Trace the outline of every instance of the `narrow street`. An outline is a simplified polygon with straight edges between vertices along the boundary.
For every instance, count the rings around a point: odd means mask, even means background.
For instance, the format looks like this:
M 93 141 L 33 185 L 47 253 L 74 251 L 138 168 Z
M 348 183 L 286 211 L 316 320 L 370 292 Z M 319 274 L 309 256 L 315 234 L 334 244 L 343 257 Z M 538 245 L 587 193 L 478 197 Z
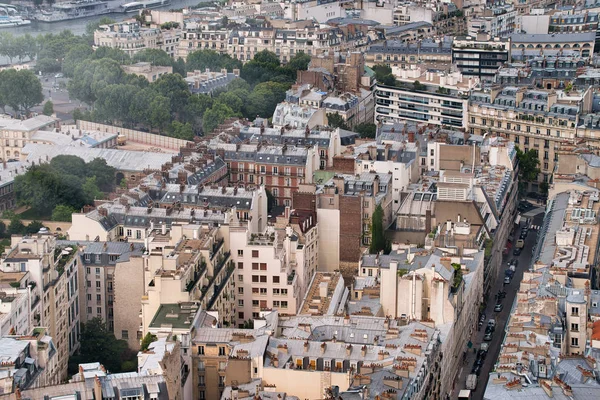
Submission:
M 489 346 L 488 352 L 480 372 L 476 389 L 472 391 L 472 399 L 477 400 L 482 399 L 488 381 L 489 375 L 497 359 L 504 336 L 506 324 L 525 270 L 529 268 L 539 228 L 542 224 L 544 214 L 541 208 L 537 208 L 534 212 L 524 214 L 532 217 L 532 222 L 527 236 L 525 240 L 525 247 L 519 256 L 514 256 L 511 249 L 508 255 L 504 256 L 501 268 L 499 268 L 498 275 L 487 299 L 486 311 L 486 320 L 479 331 L 475 330 L 471 338 L 472 348 L 468 351 L 466 361 L 461 370 L 453 392 L 452 399 L 457 399 L 459 391 L 465 388 L 467 376 L 471 373 L 476 357 L 476 353 L 484 342 L 485 328 L 490 318 L 496 318 L 496 328 Z M 518 265 L 514 276 L 509 284 L 504 285 L 505 271 L 508 267 L 508 262 L 514 259 L 518 259 Z M 501 291 L 506 291 L 506 296 L 502 302 L 504 309 L 500 312 L 493 312 L 496 302 L 495 295 Z M 512 243 L 519 239 L 520 228 L 517 228 L 512 238 Z

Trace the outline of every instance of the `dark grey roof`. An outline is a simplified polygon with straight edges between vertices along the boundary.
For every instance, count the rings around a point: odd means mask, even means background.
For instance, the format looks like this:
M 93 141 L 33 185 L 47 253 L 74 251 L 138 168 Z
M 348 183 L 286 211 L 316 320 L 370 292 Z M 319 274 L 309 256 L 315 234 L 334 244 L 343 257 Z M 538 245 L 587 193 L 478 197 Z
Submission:
M 451 55 L 452 51 L 452 43 L 448 41 L 443 41 L 439 43 L 436 43 L 432 41 L 424 41 L 417 43 L 406 43 L 396 40 L 388 40 L 380 44 L 371 46 L 367 52 L 372 54 L 377 53 L 404 54 L 414 54 L 418 53 L 423 54 L 444 54 Z

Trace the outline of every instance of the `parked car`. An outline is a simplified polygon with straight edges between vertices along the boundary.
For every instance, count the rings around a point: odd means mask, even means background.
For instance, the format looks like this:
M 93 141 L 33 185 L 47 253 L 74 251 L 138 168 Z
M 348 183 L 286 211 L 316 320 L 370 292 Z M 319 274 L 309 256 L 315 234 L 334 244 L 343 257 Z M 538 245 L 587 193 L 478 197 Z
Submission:
M 491 328 L 494 328 L 495 329 L 496 324 L 496 320 L 493 318 L 492 318 L 488 320 L 488 322 L 487 326 Z
M 513 259 L 509 262 L 509 266 L 514 266 L 515 268 L 518 267 L 519 262 L 518 259 Z
M 515 256 L 519 256 L 522 252 L 522 248 L 515 247 L 515 249 L 513 251 L 513 255 Z
M 512 279 L 508 276 L 505 276 L 504 281 L 503 283 L 505 284 L 503 285 L 510 284 L 511 280 Z
M 494 311 L 497 312 L 501 312 L 503 309 L 503 304 L 499 303 L 501 304 L 496 304 L 494 308 Z
M 484 336 L 484 341 L 491 341 L 493 336 L 493 331 L 489 332 L 486 332 Z

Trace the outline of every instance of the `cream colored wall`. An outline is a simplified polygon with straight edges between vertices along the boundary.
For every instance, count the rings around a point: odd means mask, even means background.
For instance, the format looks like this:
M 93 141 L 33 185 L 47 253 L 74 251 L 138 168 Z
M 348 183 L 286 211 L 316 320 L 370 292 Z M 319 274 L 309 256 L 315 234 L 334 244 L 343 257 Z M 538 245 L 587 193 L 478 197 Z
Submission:
M 340 249 L 340 214 L 339 210 L 333 209 L 317 209 L 317 219 L 319 222 L 318 260 L 318 265 L 317 270 L 325 272 L 332 272 L 339 269 Z
M 118 263 L 115 268 L 114 281 L 114 301 L 113 305 L 114 317 L 114 331 L 117 339 L 121 339 L 122 330 L 128 330 L 128 337 L 127 341 L 128 345 L 131 349 L 139 349 L 140 342 L 137 338 L 137 332 L 140 326 L 141 321 L 139 316 L 141 307 L 141 299 L 144 294 L 145 289 L 144 274 L 144 266 L 142 257 L 131 257 L 128 262 Z
M 380 280 L 381 284 L 380 289 L 380 302 L 385 315 L 390 315 L 393 319 L 398 317 L 396 306 L 397 304 L 398 289 L 397 282 L 397 268 L 399 268 L 395 262 L 391 262 L 389 268 L 380 268 Z
M 292 370 L 288 369 L 269 368 L 263 368 L 263 380 L 268 383 L 275 385 L 278 392 L 286 392 L 287 394 L 295 396 L 301 399 L 324 399 L 325 389 L 331 386 L 338 386 L 342 390 L 350 386 L 350 375 L 347 373 L 337 373 L 321 371 Z
M 70 240 L 88 240 L 93 241 L 98 236 L 100 237 L 100 241 L 110 241 L 110 232 L 105 231 L 103 227 L 97 222 L 87 217 L 86 214 L 80 213 L 76 213 L 72 215 L 72 222 L 71 226 L 68 230 L 68 236 Z

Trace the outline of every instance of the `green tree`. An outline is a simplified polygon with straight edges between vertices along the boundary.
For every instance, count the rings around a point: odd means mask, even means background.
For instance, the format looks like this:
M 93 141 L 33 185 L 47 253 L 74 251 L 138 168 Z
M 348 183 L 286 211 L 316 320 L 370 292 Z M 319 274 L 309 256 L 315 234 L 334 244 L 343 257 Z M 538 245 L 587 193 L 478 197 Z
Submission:
M 121 371 L 123 362 L 128 360 L 122 357 L 127 354 L 127 342 L 123 340 L 117 340 L 113 333 L 108 330 L 101 318 L 94 318 L 84 323 L 81 331 L 79 356 L 80 362 L 99 362 L 107 368 L 109 372 L 117 373 Z
M 156 49 L 149 48 L 141 50 L 134 55 L 132 60 L 134 63 L 141 62 L 146 62 L 150 63 L 155 66 L 173 66 L 174 60 L 170 57 L 168 53 L 161 49 Z
M 118 121 L 132 124 L 136 120 L 131 114 L 131 107 L 140 90 L 137 86 L 133 85 L 117 84 L 113 84 L 107 86 L 99 91 L 97 95 L 97 99 L 95 104 L 96 108 L 96 115 L 100 120 L 114 123 Z
M 291 58 L 286 66 L 294 72 L 294 73 L 299 70 L 307 70 L 311 60 L 311 56 L 301 51 L 298 52 Z
M 177 121 L 173 121 L 170 126 L 168 130 L 168 135 L 180 139 L 188 140 L 192 141 L 194 137 L 194 133 L 191 123 L 182 123 Z
M 94 53 L 92 47 L 87 44 L 78 44 L 72 47 L 66 54 L 62 64 L 62 71 L 66 76 L 70 77 L 74 74 L 76 67 L 83 63 L 89 62 L 87 61 L 92 55 Z
M 359 133 L 361 138 L 375 139 L 376 135 L 377 128 L 375 124 L 371 123 L 364 122 L 359 124 L 358 124 L 354 127 L 353 131 Z
M 103 17 L 97 21 L 88 23 L 86 26 L 86 34 L 91 37 L 92 41 L 93 40 L 93 36 L 95 31 L 98 30 L 101 25 L 108 25 L 116 23 L 116 21 L 108 17 Z
M 186 60 L 186 71 L 191 72 L 197 70 L 204 71 L 208 68 L 212 71 L 219 71 L 222 69 L 226 69 L 231 72 L 234 69 L 241 69 L 242 65 L 241 61 L 232 58 L 228 55 L 223 55 L 211 50 L 199 50 L 189 53 Z
M 92 105 L 96 101 L 98 93 L 104 88 L 112 84 L 116 84 L 121 83 L 124 75 L 123 71 L 117 61 L 110 59 L 100 59 L 81 64 L 76 67 L 73 74 L 73 78 L 68 82 L 68 89 L 71 96 Z
M 103 198 L 103 194 L 99 189 L 97 183 L 97 179 L 94 175 L 94 177 L 87 177 L 83 183 L 82 188 L 86 204 L 93 204 L 95 200 Z
M 95 182 L 99 189 L 104 192 L 112 192 L 115 187 L 115 181 L 116 169 L 113 167 L 107 164 L 105 159 L 101 158 L 96 158 L 86 164 L 85 168 L 87 177 L 95 177 Z
M 379 83 L 390 86 L 395 86 L 396 80 L 394 76 L 391 67 L 384 64 L 378 64 L 374 66 L 373 65 L 372 69 L 375 73 L 375 78 L 377 81 Z
M 14 215 L 10 220 L 10 222 L 7 231 L 9 235 L 19 235 L 24 233 L 25 231 L 25 227 L 21 219 L 18 215 Z
M 56 172 L 59 175 L 73 175 L 83 179 L 86 173 L 86 164 L 83 159 L 79 157 L 71 155 L 60 155 L 55 157 L 51 160 L 49 164 L 52 170 Z
M 43 101 L 42 87 L 39 80 L 31 70 L 21 70 L 17 71 L 13 69 L 4 71 L 2 82 L 0 82 L 0 91 L 4 93 L 3 100 L 8 105 L 15 110 L 29 113 L 30 109 Z
M 549 188 L 549 184 L 546 182 L 541 182 L 539 186 L 539 190 L 542 195 L 547 196 L 548 194 Z
M 278 103 L 284 100 L 286 91 L 287 91 L 291 85 L 287 84 L 268 81 L 257 84 L 249 95 L 245 105 L 246 115 L 249 118 L 255 118 L 257 115 L 266 118 L 272 117 L 274 111 Z
M 43 114 L 47 116 L 51 116 L 54 112 L 53 104 L 52 101 L 49 100 L 45 102 L 43 108 Z
M 517 157 L 519 169 L 519 177 L 520 181 L 521 191 L 524 191 L 526 182 L 532 182 L 537 181 L 540 171 L 539 166 L 540 162 L 536 151 L 531 150 L 524 152 L 519 148 L 517 146 Z
M 385 229 L 383 225 L 383 220 L 384 214 L 382 206 L 378 204 L 374 211 L 372 216 L 371 227 L 371 240 L 369 248 L 369 253 L 374 254 L 383 251 L 389 250 L 390 245 L 385 237 Z
M 181 75 L 174 74 L 165 74 L 156 81 L 152 83 L 150 87 L 155 90 L 155 91 L 169 100 L 170 107 L 171 113 L 174 115 L 185 108 L 191 95 L 187 84 Z
M 158 130 L 163 130 L 170 120 L 171 116 L 169 111 L 171 108 L 169 99 L 166 97 L 158 95 L 150 102 L 148 112 L 148 124 L 152 127 L 160 129 Z
M 102 46 L 97 48 L 92 55 L 92 59 L 99 60 L 104 59 L 108 59 L 113 60 L 120 64 L 129 64 L 131 60 L 130 59 L 129 55 L 119 48 Z
M 34 220 L 29 223 L 24 229 L 24 233 L 27 234 L 34 234 L 39 233 L 40 229 L 44 227 L 42 223 L 39 221 Z
M 226 105 L 233 110 L 234 113 L 241 113 L 244 106 L 244 101 L 248 98 L 249 94 L 246 90 L 246 92 L 240 90 L 236 91 L 230 91 L 222 93 L 218 96 L 217 101 L 221 103 Z
M 203 132 L 207 134 L 213 131 L 216 127 L 222 123 L 228 118 L 234 116 L 234 113 L 232 109 L 224 104 L 216 102 L 211 108 L 204 113 L 203 120 Z
M 12 64 L 14 58 L 18 57 L 21 51 L 18 46 L 18 42 L 16 38 L 12 34 L 7 32 L 0 33 L 0 55 L 7 57 L 9 60 L 10 64 Z
M 349 129 L 347 125 L 346 126 L 346 122 L 339 113 L 327 113 L 326 116 L 327 114 L 328 125 L 333 128 Z
M 143 351 L 147 351 L 151 343 L 156 341 L 157 340 L 157 336 L 154 335 L 149 332 L 143 337 L 143 338 L 141 342 L 141 350 Z
M 71 222 L 72 220 L 72 214 L 77 212 L 75 209 L 69 206 L 63 205 L 57 205 L 52 212 L 52 221 Z

